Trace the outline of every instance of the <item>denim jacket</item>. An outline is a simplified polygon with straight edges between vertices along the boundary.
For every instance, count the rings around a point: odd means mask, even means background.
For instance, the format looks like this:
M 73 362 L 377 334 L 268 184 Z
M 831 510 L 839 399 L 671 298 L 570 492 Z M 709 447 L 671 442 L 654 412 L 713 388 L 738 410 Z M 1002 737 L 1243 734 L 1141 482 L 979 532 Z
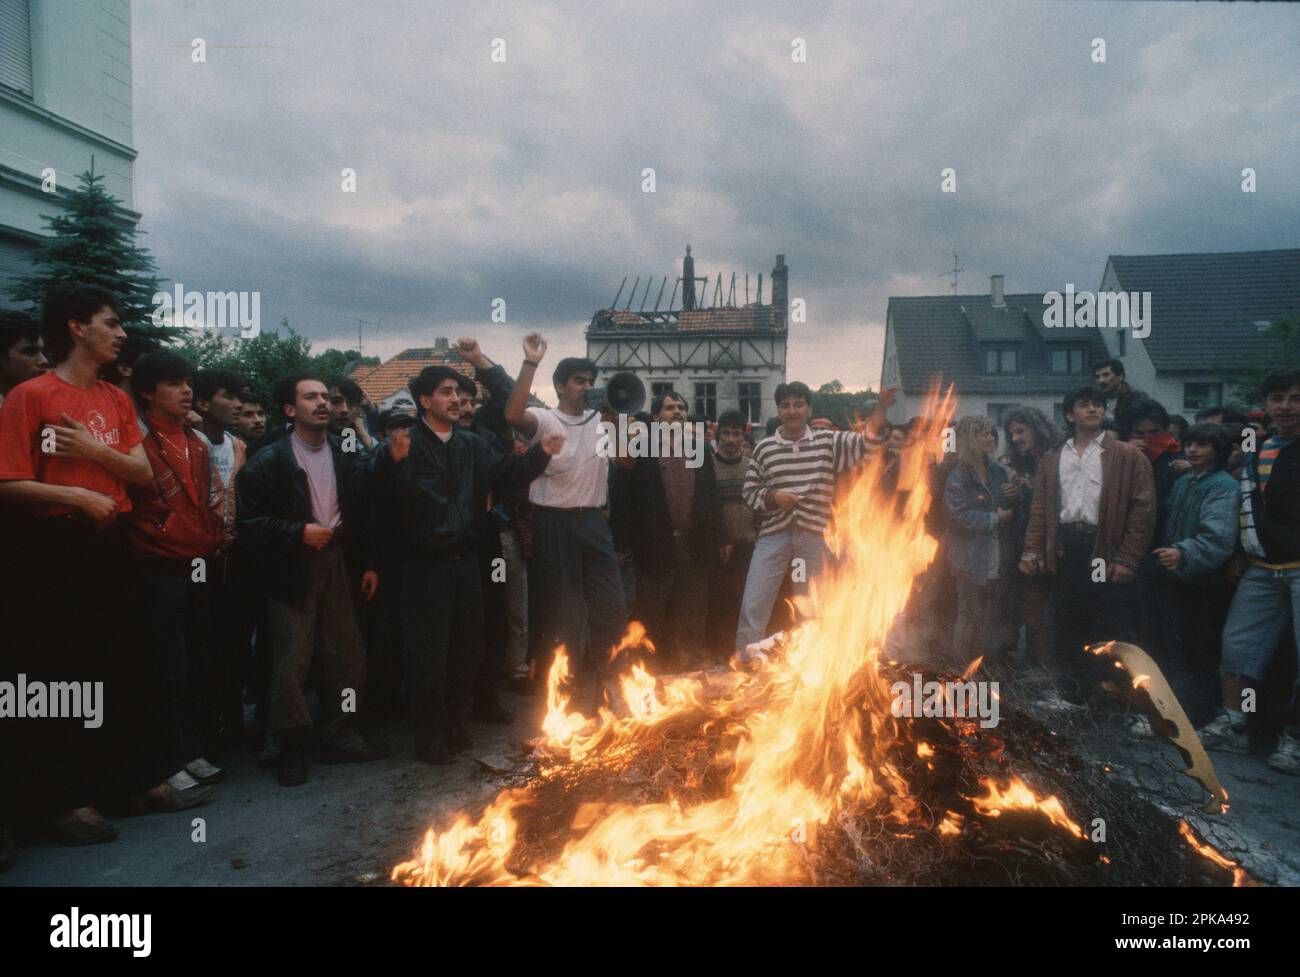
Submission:
M 998 462 L 990 461 L 988 465 L 988 482 L 982 482 L 977 474 L 958 466 L 954 467 L 945 486 L 943 500 L 946 525 L 945 546 L 952 569 L 980 583 L 998 577 L 1010 551 L 1009 542 L 998 521 L 997 510 L 1004 498 L 1002 489 L 1010 481 L 1006 471 Z

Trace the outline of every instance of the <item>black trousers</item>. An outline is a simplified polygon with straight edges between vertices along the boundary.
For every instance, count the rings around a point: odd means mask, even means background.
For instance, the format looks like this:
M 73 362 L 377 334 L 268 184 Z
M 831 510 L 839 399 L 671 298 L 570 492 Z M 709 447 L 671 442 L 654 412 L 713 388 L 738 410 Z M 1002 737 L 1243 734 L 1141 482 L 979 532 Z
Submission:
M 1057 536 L 1057 566 L 1054 585 L 1056 615 L 1055 656 L 1057 669 L 1081 691 L 1089 691 L 1113 671 L 1109 659 L 1086 652 L 1084 646 L 1112 640 L 1138 642 L 1137 602 L 1139 595 L 1137 583 L 1096 582 L 1093 578 L 1093 551 L 1096 540 L 1096 532 L 1082 532 L 1060 525 Z
M 535 590 L 542 605 L 542 665 L 548 670 L 554 650 L 562 644 L 566 648 L 574 675 L 592 703 L 596 703 L 607 670 L 609 652 L 622 639 L 628 621 L 620 566 L 606 520 L 598 509 L 562 510 L 534 506 L 534 554 L 530 574 L 530 597 Z
M 157 783 L 151 757 L 133 756 L 124 748 L 134 737 L 133 719 L 140 707 L 139 669 L 132 666 L 141 653 L 130 637 L 129 551 L 122 527 L 116 523 L 101 529 L 73 517 L 46 517 L 16 521 L 2 561 L 6 636 L 0 643 L 0 677 L 15 683 L 20 672 L 31 682 L 103 683 L 98 726 L 87 727 L 84 718 L 29 718 L 0 720 L 0 733 L 10 768 L 5 788 L 11 790 L 16 815 L 40 818 L 103 801 L 108 796 L 124 797 Z
M 493 579 L 495 561 L 504 559 L 496 522 L 493 518 L 482 530 L 477 555 L 483 610 L 483 654 L 473 693 L 475 705 L 488 708 L 497 702 L 497 685 L 504 675 L 508 636 L 507 584 L 500 573 L 496 573 L 497 581 Z
M 465 553 L 434 558 L 408 558 L 403 566 L 401 604 L 405 667 L 412 721 L 417 747 L 424 746 L 466 718 L 471 691 L 480 669 L 482 657 L 483 605 L 477 559 L 472 549 Z
M 135 681 L 142 692 L 142 714 L 134 727 L 135 742 L 130 745 L 131 754 L 143 759 L 151 752 L 157 781 L 178 771 L 186 763 L 211 751 L 207 738 L 211 687 L 209 683 L 212 625 L 209 583 L 193 581 L 189 562 L 141 558 L 132 560 L 134 622 L 140 653 Z

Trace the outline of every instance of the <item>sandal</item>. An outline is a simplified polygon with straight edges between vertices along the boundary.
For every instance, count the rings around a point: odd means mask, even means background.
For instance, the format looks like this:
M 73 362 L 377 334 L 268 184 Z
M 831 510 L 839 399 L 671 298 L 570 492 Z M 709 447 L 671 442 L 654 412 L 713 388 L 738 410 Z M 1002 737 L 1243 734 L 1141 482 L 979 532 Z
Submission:
M 131 814 L 164 813 L 183 811 L 204 804 L 211 800 L 214 794 L 214 787 L 197 787 L 179 791 L 169 783 L 164 781 L 162 795 L 146 791 L 133 798 L 130 803 Z

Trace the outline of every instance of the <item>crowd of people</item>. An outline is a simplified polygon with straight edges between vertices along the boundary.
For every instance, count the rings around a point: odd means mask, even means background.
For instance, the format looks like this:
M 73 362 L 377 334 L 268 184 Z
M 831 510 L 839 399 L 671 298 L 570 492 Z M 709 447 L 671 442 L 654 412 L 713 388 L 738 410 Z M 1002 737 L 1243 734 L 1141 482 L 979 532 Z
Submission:
M 212 800 L 229 762 L 251 749 L 287 788 L 307 781 L 311 763 L 367 762 L 389 755 L 393 730 L 408 730 L 418 761 L 447 766 L 473 746 L 473 723 L 510 723 L 501 693 L 537 691 L 558 648 L 571 662 L 578 708 L 619 707 L 612 658 L 634 620 L 645 625 L 660 672 L 751 660 L 795 615 L 793 597 L 832 559 L 824 541 L 835 499 L 856 466 L 882 454 L 881 505 L 896 491 L 900 458 L 920 445 L 921 419 L 890 425 L 894 391 L 882 391 L 875 413 L 843 431 L 814 415 L 814 395 L 802 382 L 781 383 L 765 433 L 736 412 L 696 419 L 683 395 L 661 390 L 632 423 L 664 425 L 669 449 L 647 457 L 610 456 L 602 446 L 596 364 L 585 358 L 561 358 L 549 375 L 557 407 L 529 406 L 548 348 L 540 334 L 527 335 L 515 377 L 466 336 L 455 347 L 475 375 L 429 365 L 408 383 L 416 411 L 378 411 L 348 377 L 286 376 L 268 396 L 235 372 L 197 368 L 177 351 L 126 335 L 117 298 L 98 288 L 72 284 L 51 291 L 39 322 L 0 322 L 0 517 L 8 551 L 2 588 L 9 632 L 0 681 L 102 683 L 104 721 L 0 719 L 0 864 L 13 861 L 15 824 L 43 825 L 68 845 L 111 841 L 118 833 L 106 813 L 184 811 Z M 1018 407 L 1004 416 L 1005 455 L 991 418 L 961 417 L 953 451 L 932 466 L 931 528 L 942 554 L 916 585 L 906 613 L 931 645 L 963 663 L 981 654 L 1041 673 L 1061 708 L 1081 708 L 1097 680 L 1087 643 L 1124 637 L 1154 651 L 1213 748 L 1246 752 L 1256 697 L 1290 698 L 1291 687 L 1264 689 L 1300 600 L 1300 369 L 1275 370 L 1263 381 L 1261 416 L 1207 409 L 1190 424 L 1125 384 L 1122 364 L 1110 360 L 1064 402 L 1065 436 L 1040 411 Z M 1288 723 L 1268 764 L 1300 774 L 1300 736 Z M 683 445 L 694 422 L 707 424 L 708 453 L 697 466 Z

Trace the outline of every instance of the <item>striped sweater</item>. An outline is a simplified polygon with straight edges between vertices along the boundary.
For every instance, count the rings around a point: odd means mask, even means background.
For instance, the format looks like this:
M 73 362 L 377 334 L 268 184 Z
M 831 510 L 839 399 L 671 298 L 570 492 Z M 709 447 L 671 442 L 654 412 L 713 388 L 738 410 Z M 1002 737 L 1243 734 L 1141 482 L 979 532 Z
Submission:
M 835 475 L 851 468 L 871 455 L 878 443 L 861 433 L 809 429 L 796 441 L 785 440 L 779 432 L 758 442 L 754 450 L 751 464 L 747 472 L 743 492 L 746 503 L 760 514 L 762 521 L 759 535 L 770 535 L 793 527 L 822 533 L 829 523 Z M 768 509 L 770 493 L 780 490 L 800 495 L 799 503 L 791 510 Z

